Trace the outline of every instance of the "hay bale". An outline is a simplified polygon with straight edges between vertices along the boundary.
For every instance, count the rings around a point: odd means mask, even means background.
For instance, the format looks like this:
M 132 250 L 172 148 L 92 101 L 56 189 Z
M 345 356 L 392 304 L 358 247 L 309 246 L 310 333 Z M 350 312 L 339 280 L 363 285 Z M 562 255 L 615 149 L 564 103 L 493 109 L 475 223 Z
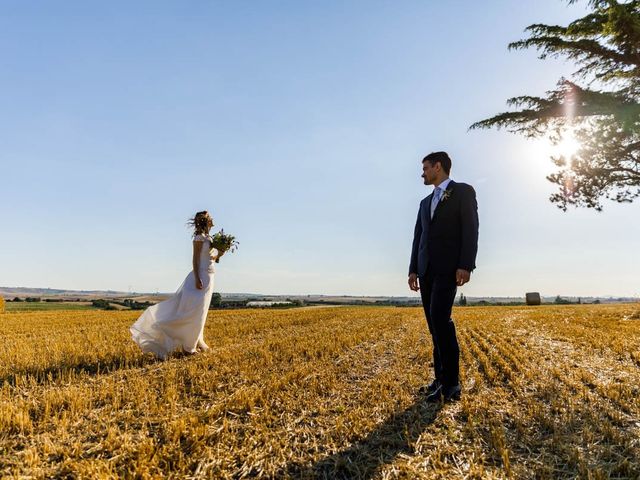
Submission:
M 0 313 L 4 313 L 5 311 L 5 301 L 3 297 L 1 295 L 0 298 Z
M 525 294 L 526 300 L 526 304 L 529 305 L 541 305 L 541 297 L 539 292 L 529 292 Z

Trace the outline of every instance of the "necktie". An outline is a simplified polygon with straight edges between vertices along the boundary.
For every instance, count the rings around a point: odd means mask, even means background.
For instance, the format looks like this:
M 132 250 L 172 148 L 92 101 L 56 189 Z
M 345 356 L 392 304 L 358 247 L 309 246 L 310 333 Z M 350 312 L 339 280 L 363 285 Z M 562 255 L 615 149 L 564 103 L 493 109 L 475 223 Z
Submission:
M 433 219 L 433 216 L 438 203 L 440 198 L 441 192 L 442 191 L 439 187 L 435 187 L 431 203 L 431 219 Z

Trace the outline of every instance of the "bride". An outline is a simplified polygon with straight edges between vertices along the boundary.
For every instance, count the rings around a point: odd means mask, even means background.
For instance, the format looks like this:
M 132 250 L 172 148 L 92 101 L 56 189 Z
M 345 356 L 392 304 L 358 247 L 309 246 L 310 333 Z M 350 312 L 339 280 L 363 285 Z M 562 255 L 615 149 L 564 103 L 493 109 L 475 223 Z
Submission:
M 213 220 L 207 211 L 199 211 L 188 223 L 194 228 L 193 241 L 193 268 L 175 294 L 166 300 L 147 308 L 134 324 L 130 328 L 133 340 L 139 345 L 143 352 L 151 352 L 164 360 L 175 350 L 179 349 L 188 354 L 195 354 L 198 350 L 205 351 L 209 349 L 203 338 L 203 331 L 213 291 L 214 277 L 214 261 L 222 255 L 215 249 L 210 249 L 211 239 L 209 232 L 213 225 Z

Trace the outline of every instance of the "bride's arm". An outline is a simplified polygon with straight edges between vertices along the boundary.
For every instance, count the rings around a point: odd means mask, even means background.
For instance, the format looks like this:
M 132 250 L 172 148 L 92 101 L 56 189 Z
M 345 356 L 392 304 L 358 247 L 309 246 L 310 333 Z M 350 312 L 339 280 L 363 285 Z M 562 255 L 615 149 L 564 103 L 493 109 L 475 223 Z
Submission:
M 193 257 L 192 261 L 193 269 L 195 280 L 195 285 L 197 289 L 203 289 L 203 284 L 200 278 L 199 273 L 200 253 L 204 242 L 193 240 Z

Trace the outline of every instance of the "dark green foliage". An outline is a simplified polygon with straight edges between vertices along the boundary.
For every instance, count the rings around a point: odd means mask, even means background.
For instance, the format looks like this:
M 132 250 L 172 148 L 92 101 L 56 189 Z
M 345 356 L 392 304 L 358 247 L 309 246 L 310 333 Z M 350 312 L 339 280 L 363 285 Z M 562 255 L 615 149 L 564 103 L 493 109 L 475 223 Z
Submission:
M 148 301 L 140 302 L 135 300 L 129 299 L 124 299 L 123 301 L 119 301 L 113 300 L 109 303 L 114 303 L 122 306 L 127 307 L 132 310 L 143 310 L 154 304 L 154 303 Z
M 92 303 L 93 307 L 104 310 L 115 310 L 116 308 L 110 304 L 110 302 L 106 300 L 102 299 L 97 299 L 92 301 Z
M 210 309 L 220 308 L 222 304 L 222 296 L 221 294 L 217 292 L 213 292 L 209 308 Z
M 501 128 L 530 137 L 548 136 L 557 144 L 570 128 L 580 145 L 578 152 L 570 158 L 560 156 L 551 158 L 559 169 L 546 178 L 560 187 L 549 199 L 565 211 L 569 205 L 580 206 L 602 210 L 601 199 L 606 198 L 619 202 L 630 202 L 640 195 L 640 1 L 592 0 L 590 13 L 566 26 L 535 24 L 528 27 L 529 38 L 509 44 L 510 49 L 537 48 L 541 60 L 550 57 L 564 57 L 575 62 L 578 68 L 574 74 L 575 82 L 560 78 L 557 88 L 548 92 L 546 97 L 522 96 L 509 99 L 508 104 L 520 110 L 500 114 L 472 125 L 471 128 Z
M 572 302 L 568 300 L 563 298 L 558 295 L 555 299 L 554 302 L 556 304 L 560 304 L 558 305 L 565 304 L 571 304 Z

